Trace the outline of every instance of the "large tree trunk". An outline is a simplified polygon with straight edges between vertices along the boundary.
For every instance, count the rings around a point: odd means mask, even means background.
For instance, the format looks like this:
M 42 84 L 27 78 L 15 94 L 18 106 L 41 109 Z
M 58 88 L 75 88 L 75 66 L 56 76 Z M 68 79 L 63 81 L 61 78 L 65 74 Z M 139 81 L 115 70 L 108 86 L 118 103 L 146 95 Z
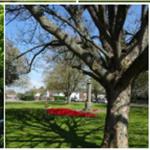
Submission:
M 117 90 L 111 90 L 107 92 L 108 104 L 107 108 L 107 112 L 105 126 L 104 133 L 104 137 L 102 145 L 102 147 L 108 148 L 112 147 L 115 148 L 124 148 L 128 147 L 128 120 L 129 108 L 131 93 L 131 86 L 130 84 L 127 88 L 122 91 L 117 93 Z

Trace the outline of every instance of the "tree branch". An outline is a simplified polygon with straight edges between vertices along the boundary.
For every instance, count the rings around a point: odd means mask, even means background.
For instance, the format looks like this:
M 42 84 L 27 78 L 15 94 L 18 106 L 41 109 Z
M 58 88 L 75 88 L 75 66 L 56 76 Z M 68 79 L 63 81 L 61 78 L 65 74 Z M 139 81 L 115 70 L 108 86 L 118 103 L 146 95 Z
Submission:
M 57 13 L 52 10 L 48 8 L 47 7 L 46 12 L 56 17 L 65 23 L 69 25 L 72 29 L 78 33 L 81 38 L 87 42 L 89 42 L 89 44 L 90 44 L 97 49 L 101 51 L 99 52 L 101 52 L 107 57 L 109 57 L 109 54 L 101 47 L 96 44 L 91 40 L 89 35 L 88 34 L 87 36 L 88 32 L 84 30 L 86 30 L 84 26 L 83 28 L 83 25 L 80 20 L 80 26 L 81 26 L 79 29 L 79 20 L 76 24 L 78 25 L 76 26 L 72 25 L 70 21 L 57 14 Z M 82 42 L 81 42 L 82 44 L 84 43 Z
M 93 78 L 100 83 L 105 87 L 107 87 L 108 86 L 106 81 L 100 78 L 94 73 L 90 71 L 88 71 L 84 69 L 79 65 L 78 66 L 76 65 L 72 65 L 72 68 L 78 69 L 78 70 L 82 71 L 82 73 L 89 76 Z
M 46 47 L 50 46 L 55 47 L 59 46 L 63 46 L 63 44 L 57 40 L 53 40 L 53 41 L 46 43 L 35 46 L 28 50 L 27 50 L 16 57 L 13 59 L 18 59 L 23 56 L 27 54 L 28 53 L 32 52 L 37 49 L 41 47 L 45 47 L 46 45 Z
M 98 18 L 100 17 L 98 17 L 96 12 L 95 11 L 94 6 L 87 6 L 87 8 L 95 24 L 99 30 L 99 31 L 102 36 L 101 35 L 102 40 L 105 39 L 106 39 L 107 43 L 111 46 L 109 47 L 112 47 L 112 43 L 111 39 L 110 34 L 107 29 L 105 25 L 106 23 L 105 24 L 103 23 L 104 19 L 103 18 L 101 23 L 101 19 Z M 99 10 L 102 12 L 102 9 Z
M 148 70 L 148 45 L 144 50 L 134 61 L 125 72 L 122 73 L 122 75 L 117 81 L 115 88 L 117 89 L 124 90 L 122 89 L 126 88 L 127 84 L 128 86 L 130 82 L 137 76 L 142 72 Z
M 86 63 L 90 68 L 92 70 L 99 75 L 99 76 L 104 77 L 107 72 L 107 70 L 99 63 L 96 62 L 99 61 L 99 57 L 96 55 L 94 55 L 94 58 L 90 52 L 87 52 L 87 49 L 83 49 L 78 43 L 76 43 L 75 39 L 70 36 L 66 33 L 64 32 L 54 24 L 46 17 L 44 15 L 41 11 L 40 8 L 37 8 L 38 6 L 35 7 L 34 5 L 25 5 L 25 6 L 37 21 L 38 21 L 42 28 L 53 35 L 63 43 L 67 46 L 67 48 L 73 52 L 74 53 Z
M 49 45 L 45 45 L 44 47 L 35 54 L 34 55 L 31 60 L 29 64 L 29 67 L 27 73 L 29 73 L 31 71 L 32 65 L 37 56 L 41 54 Z
M 144 34 L 146 34 L 144 33 L 149 31 L 145 29 L 149 28 L 148 27 L 148 9 L 142 18 L 141 22 L 141 26 L 139 30 L 140 31 L 136 31 L 138 32 L 133 36 L 132 40 L 128 43 L 126 48 L 125 48 L 127 52 L 127 54 L 131 52 L 134 48 L 135 47 L 137 47 L 135 46 L 139 44 L 137 43 L 141 43 L 141 40 L 143 43 L 143 39 L 142 39 Z

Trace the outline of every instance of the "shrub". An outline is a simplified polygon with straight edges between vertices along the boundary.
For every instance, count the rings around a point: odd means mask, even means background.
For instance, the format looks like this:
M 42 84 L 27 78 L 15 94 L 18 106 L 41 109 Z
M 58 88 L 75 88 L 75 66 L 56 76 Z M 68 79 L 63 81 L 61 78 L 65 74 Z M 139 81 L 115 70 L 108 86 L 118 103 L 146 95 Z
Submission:
M 18 96 L 20 100 L 29 101 L 34 100 L 34 96 L 33 92 L 25 92 L 27 93 L 22 93 L 18 94 Z
M 54 96 L 55 100 L 65 100 L 65 96 Z

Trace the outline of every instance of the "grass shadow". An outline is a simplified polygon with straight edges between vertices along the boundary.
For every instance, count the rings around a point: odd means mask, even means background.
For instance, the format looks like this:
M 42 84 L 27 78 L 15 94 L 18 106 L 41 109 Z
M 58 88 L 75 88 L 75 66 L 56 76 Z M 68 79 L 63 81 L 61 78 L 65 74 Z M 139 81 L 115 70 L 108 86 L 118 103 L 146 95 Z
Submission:
M 84 118 L 64 117 L 52 116 L 48 116 L 44 110 L 33 110 L 29 109 L 17 110 L 12 109 L 14 110 L 7 110 L 6 113 L 6 147 L 31 147 L 29 148 L 38 147 L 46 147 L 61 148 L 59 147 L 81 148 L 98 148 L 100 144 L 100 140 L 102 136 L 103 127 L 97 127 L 92 125 L 91 122 L 99 123 L 100 118 Z M 95 141 L 99 141 L 99 145 Z M 97 134 L 99 131 L 99 137 Z
M 39 109 L 40 108 L 34 109 L 18 109 L 18 106 L 17 109 L 6 109 L 6 147 L 9 148 L 49 148 L 95 148 L 100 147 L 101 142 L 103 135 L 103 128 L 105 117 L 105 113 L 100 112 L 97 118 L 80 118 L 60 117 L 48 116 L 46 112 L 43 108 Z M 129 118 L 129 147 L 145 148 L 148 147 L 148 108 L 142 107 L 131 107 Z

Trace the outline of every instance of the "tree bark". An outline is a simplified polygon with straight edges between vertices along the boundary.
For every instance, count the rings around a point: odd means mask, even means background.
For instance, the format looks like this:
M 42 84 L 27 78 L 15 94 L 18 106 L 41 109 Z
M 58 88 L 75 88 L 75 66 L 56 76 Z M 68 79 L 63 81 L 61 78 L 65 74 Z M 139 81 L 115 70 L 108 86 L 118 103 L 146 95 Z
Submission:
M 66 94 L 65 95 L 67 102 L 68 105 L 69 103 L 70 105 L 71 101 L 70 95 L 72 95 L 68 93 Z
M 70 104 L 71 103 L 71 99 L 70 96 L 67 96 L 67 103 Z
M 127 88 L 122 91 L 118 93 L 116 92 L 118 91 L 113 89 L 107 92 L 108 103 L 107 110 L 106 119 L 105 123 L 104 136 L 103 141 L 101 146 L 105 148 L 127 148 L 128 146 L 128 120 L 129 108 L 131 93 L 131 86 L 130 84 Z

